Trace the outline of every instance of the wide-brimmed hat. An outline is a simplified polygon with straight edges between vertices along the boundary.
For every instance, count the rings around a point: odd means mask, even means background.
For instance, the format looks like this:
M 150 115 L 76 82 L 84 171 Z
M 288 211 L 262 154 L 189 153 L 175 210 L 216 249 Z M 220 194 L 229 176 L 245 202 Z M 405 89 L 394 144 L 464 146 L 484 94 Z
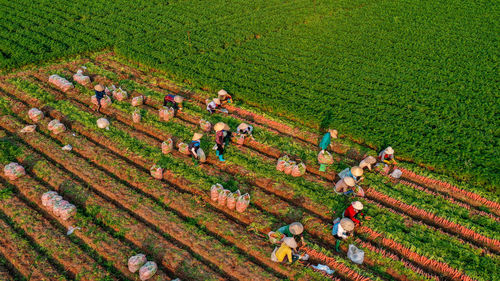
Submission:
M 340 224 L 345 231 L 352 231 L 354 228 L 354 224 L 352 220 L 348 218 L 342 218 L 340 222 Z
M 218 91 L 218 96 L 223 96 L 228 95 L 227 91 L 226 91 L 223 89 L 222 89 Z
M 182 103 L 184 99 L 182 96 L 177 95 L 175 96 L 174 97 L 174 101 L 177 103 Z
M 214 98 L 213 101 L 216 105 L 220 105 L 221 103 L 219 98 Z
M 283 239 L 283 243 L 284 243 L 291 248 L 295 248 L 297 247 L 297 243 L 294 238 L 290 237 L 286 237 Z
M 393 148 L 389 146 L 389 147 L 386 148 L 385 151 L 386 154 L 393 154 L 394 152 Z
M 363 174 L 363 170 L 362 168 L 358 166 L 355 166 L 351 168 L 351 172 L 353 176 L 358 177 L 362 175 Z
M 346 184 L 351 187 L 353 187 L 355 185 L 355 181 L 354 178 L 350 177 L 346 177 L 343 179 Z
M 196 141 L 201 139 L 203 135 L 204 134 L 199 133 L 195 133 L 192 138 L 193 141 Z
M 365 163 L 373 164 L 377 161 L 375 157 L 371 156 L 367 156 L 363 161 L 367 162 Z
M 238 129 L 242 130 L 246 130 L 249 126 L 249 125 L 245 123 L 241 123 L 238 127 Z
M 352 202 L 352 204 L 353 208 L 359 211 L 363 209 L 363 204 L 359 201 L 356 201 Z
M 303 226 L 300 222 L 295 222 L 291 224 L 290 223 L 289 229 L 290 233 L 294 235 L 300 235 L 303 231 L 304 227 Z
M 99 84 L 97 84 L 94 88 L 95 90 L 100 92 L 104 90 L 103 86 Z
M 330 129 L 329 131 L 331 135 L 331 137 L 335 139 L 338 138 L 338 131 L 334 129 Z
M 219 122 L 215 124 L 214 129 L 215 132 L 218 132 L 222 130 L 226 130 L 226 131 L 230 130 L 229 126 L 223 122 Z

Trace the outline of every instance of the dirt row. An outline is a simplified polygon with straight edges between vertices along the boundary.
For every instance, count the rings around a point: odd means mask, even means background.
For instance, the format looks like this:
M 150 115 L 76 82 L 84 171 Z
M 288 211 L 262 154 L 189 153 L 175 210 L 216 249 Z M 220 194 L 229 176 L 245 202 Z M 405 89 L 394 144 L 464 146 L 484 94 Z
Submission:
M 325 233 L 323 229 L 328 229 L 332 226 L 326 226 L 322 225 L 318 219 L 310 218 L 307 226 L 314 226 L 314 229 L 311 229 L 311 234 L 316 237 L 319 237 L 319 240 L 322 241 L 332 247 L 335 245 L 335 241 L 329 233 Z M 253 196 L 254 203 L 264 208 L 268 211 L 275 215 L 279 216 L 287 221 L 287 218 L 283 216 L 282 210 L 292 209 L 285 203 L 281 201 L 280 208 L 273 208 L 269 206 L 277 206 L 275 201 L 273 201 L 273 204 L 269 204 L 270 200 L 259 200 L 259 198 L 265 198 L 270 196 L 264 194 L 257 197 Z M 139 160 L 135 159 L 134 162 L 142 162 L 145 168 L 152 164 L 140 159 Z M 160 144 L 160 140 L 154 141 L 149 140 L 149 143 L 154 146 L 158 146 Z M 367 258 L 366 263 L 372 266 L 378 263 L 376 261 L 371 261 Z M 138 137 L 138 134 L 130 130 L 126 130 L 128 134 L 134 135 L 134 137 Z M 184 186 L 184 190 L 192 184 L 182 184 L 176 183 L 176 185 L 180 185 Z M 114 112 L 111 114 L 119 119 L 120 112 Z M 105 112 L 112 111 L 112 108 L 103 110 Z M 216 161 L 211 161 L 209 158 L 209 162 L 213 162 L 219 165 L 221 164 Z M 197 194 L 203 195 L 207 197 L 206 193 L 199 193 Z M 395 278 L 403 278 L 395 274 L 394 275 Z M 119 126 L 115 121 L 112 126 Z M 268 229 L 263 230 L 263 234 L 267 233 Z M 240 170 L 240 174 L 245 174 L 247 173 Z M 115 151 L 120 154 L 121 150 L 119 149 Z M 123 119 L 129 119 L 128 116 L 124 116 Z M 146 140 L 148 142 L 147 138 L 142 137 L 142 140 Z M 185 160 L 188 161 L 190 159 L 184 156 Z M 347 252 L 347 247 L 344 247 L 345 252 Z M 238 174 L 234 170 L 232 174 Z M 216 204 L 212 204 L 217 208 L 218 207 Z M 178 157 L 182 157 L 179 153 Z M 289 218 L 287 222 L 291 222 Z M 254 200 L 258 197 L 257 201 Z M 250 223 L 245 221 L 244 223 Z M 224 165 L 221 166 L 224 168 Z
M 146 197 L 135 192 L 101 171 L 91 166 L 84 160 L 78 157 L 72 157 L 72 162 L 68 164 L 68 154 L 61 159 L 57 159 L 57 162 L 90 184 L 107 197 L 138 216 L 150 225 L 158 228 L 164 233 L 172 237 L 179 243 L 192 250 L 198 255 L 222 268 L 228 275 L 238 279 L 250 278 L 255 274 L 261 278 L 264 271 L 246 261 L 244 266 L 238 264 L 241 259 L 229 251 L 214 238 L 210 238 L 210 246 L 203 242 L 208 238 L 197 237 L 199 234 L 187 229 L 182 222 L 181 218 L 159 206 Z M 55 138 L 64 143 L 70 143 L 80 155 L 91 156 L 90 161 L 99 163 L 104 166 L 122 176 L 121 179 L 142 189 L 157 190 L 168 196 L 163 200 L 173 200 L 167 204 L 171 207 L 174 198 L 176 205 L 182 205 L 182 208 L 187 208 L 195 204 L 180 194 L 169 194 L 170 190 L 152 181 L 150 177 L 139 172 L 135 172 L 133 168 L 122 170 L 124 166 L 119 159 L 113 159 L 109 153 L 97 147 L 78 136 L 74 137 L 69 133 L 63 133 Z M 15 132 L 22 126 L 5 115 L 2 121 L 9 122 L 6 129 Z M 30 145 L 48 155 L 46 147 L 38 145 L 29 138 L 19 135 Z M 39 139 L 45 139 L 44 144 L 51 144 L 54 149 L 58 146 L 48 139 L 37 133 L 33 133 Z M 16 113 L 21 115 L 26 113 L 25 107 Z M 136 202 L 142 202 L 139 206 Z M 83 145 L 78 142 L 84 141 Z M 213 252 L 214 248 L 219 250 Z M 234 256 L 230 259 L 226 258 Z
M 425 186 L 445 193 L 455 198 L 463 201 L 474 206 L 478 206 L 485 205 L 490 207 L 492 211 L 499 215 L 500 213 L 500 204 L 489 200 L 474 193 L 460 189 L 449 184 L 438 180 L 432 180 L 409 171 L 409 173 L 404 173 L 404 176 L 408 175 L 409 179 L 418 180 L 417 182 Z M 272 129 L 280 131 L 283 135 L 291 135 L 296 138 L 306 141 L 315 146 L 316 146 L 319 135 L 301 131 L 300 129 L 288 126 L 251 112 L 231 106 L 226 106 L 232 114 L 251 122 L 253 121 L 263 126 L 266 126 Z M 116 69 L 126 70 L 127 73 L 131 73 L 135 76 L 140 78 L 144 81 L 148 80 L 141 77 L 148 77 L 148 75 L 138 70 L 113 60 L 113 53 L 108 53 L 98 57 L 94 61 L 103 61 L 108 65 Z M 184 90 L 169 81 L 164 81 L 165 79 L 155 79 L 159 80 L 158 87 L 177 93 L 188 96 L 203 106 L 207 96 Z M 345 155 L 350 148 L 344 145 L 337 143 L 334 147 L 335 152 Z M 369 148 L 375 149 L 373 146 Z
M 113 115 L 114 116 L 116 117 L 117 116 L 114 112 Z

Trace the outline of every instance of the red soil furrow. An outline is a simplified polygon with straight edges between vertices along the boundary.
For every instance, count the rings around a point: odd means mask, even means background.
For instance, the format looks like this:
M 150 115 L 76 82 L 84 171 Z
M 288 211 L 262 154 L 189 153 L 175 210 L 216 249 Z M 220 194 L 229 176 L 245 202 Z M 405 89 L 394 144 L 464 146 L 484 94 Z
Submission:
M 15 281 L 14 277 L 11 274 L 8 269 L 4 265 L 0 264 L 0 280 L 7 281 Z
M 73 278 L 79 278 L 79 280 L 85 280 L 92 281 L 107 278 L 106 280 L 118 280 L 110 274 L 85 252 L 84 252 L 60 231 L 53 226 L 40 214 L 33 210 L 18 198 L 14 196 L 11 197 L 4 199 L 0 205 L 0 210 L 32 239 L 36 243 L 47 250 L 58 263 L 63 266 L 67 273 Z
M 489 200 L 475 193 L 464 190 L 442 181 L 428 178 L 417 174 L 408 170 L 400 168 L 404 173 L 402 177 L 407 177 L 411 180 L 430 188 L 440 191 L 445 192 L 451 196 L 475 206 L 479 206 L 484 205 L 489 207 L 495 214 L 500 216 L 500 204 Z M 299 129 L 288 126 L 251 112 L 229 106 L 228 108 L 230 112 L 241 117 L 244 116 L 248 119 L 256 121 L 264 126 L 268 126 L 275 130 L 279 130 L 279 128 L 285 128 L 283 134 L 288 135 Z M 203 105 L 205 100 L 208 96 L 182 89 L 171 82 L 169 81 L 162 83 L 158 83 L 159 87 L 176 93 L 189 94 L 190 97 L 198 101 Z M 115 55 L 112 53 L 101 56 L 100 58 L 114 68 L 120 68 L 126 70 L 127 72 L 134 71 L 137 77 L 141 77 L 148 76 L 148 75 L 116 61 L 111 58 Z M 308 132 L 303 132 L 293 136 L 315 145 L 320 136 L 316 134 Z M 349 151 L 349 147 L 335 142 L 333 146 L 335 152 L 341 154 L 345 154 Z M 352 140 L 359 144 L 364 145 L 376 150 L 376 147 L 372 147 L 358 140 Z M 305 138 L 299 137 L 305 134 L 309 136 Z M 355 160 L 360 160 L 359 153 Z M 405 161 L 413 162 L 412 160 L 406 159 Z M 143 81 L 146 81 L 143 77 Z
M 265 188 L 266 187 L 271 188 L 271 192 L 275 194 L 278 194 L 276 188 L 275 190 L 276 186 L 271 183 L 267 180 L 261 178 L 257 178 L 255 181 L 254 185 Z M 286 191 L 286 193 L 283 193 L 279 194 L 280 196 L 287 195 L 289 196 L 288 200 L 295 200 L 295 199 L 292 192 L 290 195 L 291 189 L 285 186 L 282 189 L 282 191 Z M 305 208 L 309 211 L 311 211 L 317 213 L 321 206 L 313 203 L 309 208 Z M 320 213 L 319 215 L 325 219 L 330 219 L 332 218 L 325 217 L 326 212 L 319 212 Z M 241 174 L 241 171 L 237 171 L 233 173 L 236 173 Z M 410 260 L 413 260 L 408 257 L 409 256 L 404 256 Z M 227 167 L 231 167 L 230 165 L 226 165 Z M 264 184 L 263 185 L 263 180 L 264 180 Z M 409 251 L 405 252 L 406 253 Z
M 18 156 L 17 160 L 25 165 L 36 176 L 49 184 L 58 192 L 71 200 L 73 204 L 77 204 L 88 210 L 99 210 L 99 212 L 93 214 L 99 221 L 103 222 L 130 242 L 138 247 L 149 256 L 160 262 L 159 264 L 163 266 L 181 278 L 189 279 L 195 276 L 205 279 L 214 279 L 223 280 L 222 276 L 217 278 L 217 274 L 201 263 L 188 253 L 170 242 L 144 224 L 140 222 L 123 210 L 107 201 L 100 196 L 76 182 L 73 177 L 53 164 L 43 159 L 39 154 L 20 143 L 15 143 L 26 152 L 22 155 Z M 59 149 L 49 151 L 51 155 L 59 155 L 63 158 L 65 153 Z M 108 220 L 116 223 L 107 223 Z
M 6 223 L 0 219 L 0 252 L 17 271 L 26 279 L 58 281 L 67 280 L 65 276 L 61 275 L 57 270 L 47 259 L 44 255 L 37 252 L 30 246 L 28 241 L 24 239 L 17 233 Z M 9 280 L 7 279 L 1 279 L 5 277 L 0 272 L 0 280 Z M 0 187 L 1 190 L 6 189 L 1 182 Z
M 500 216 L 500 203 L 489 200 L 477 194 L 457 187 L 449 183 L 419 175 L 411 171 L 401 167 L 396 167 L 403 172 L 402 177 L 403 178 L 437 191 L 447 194 L 452 197 L 476 207 L 485 206 L 489 208 L 495 215 Z
M 132 249 L 109 235 L 106 231 L 89 221 L 83 221 L 74 217 L 65 221 L 55 215 L 51 212 L 46 210 L 41 207 L 43 213 L 52 220 L 56 221 L 67 229 L 71 226 L 80 226 L 81 230 L 76 231 L 72 234 L 80 239 L 93 250 L 97 252 L 125 277 L 133 279 L 137 276 L 130 272 L 127 267 L 128 258 L 134 254 Z M 40 184 L 29 175 L 26 175 L 14 181 L 9 180 L 1 173 L 1 177 L 17 188 L 18 192 L 25 198 L 36 205 L 42 206 L 41 197 L 43 193 L 51 190 Z M 149 280 L 171 280 L 160 268 L 155 275 Z M 3 169 L 4 165 L 0 165 L 0 169 Z
M 411 217 L 421 220 L 427 224 L 433 225 L 437 227 L 445 229 L 447 231 L 462 237 L 469 241 L 480 245 L 499 253 L 500 251 L 500 241 L 486 237 L 474 231 L 431 213 L 411 205 L 406 204 L 396 199 L 390 197 L 371 188 L 365 189 L 365 196 L 404 213 Z
M 196 219 L 204 217 L 207 210 L 189 197 L 170 190 L 166 186 L 154 180 L 147 174 L 127 166 L 126 162 L 115 157 L 106 151 L 78 136 L 72 136 L 67 132 L 52 137 L 64 143 L 72 144 L 74 150 L 96 164 L 100 164 L 100 167 L 114 174 L 126 182 L 158 199 L 163 203 L 178 212 L 185 217 Z M 149 221 L 152 225 L 156 225 L 164 232 L 174 237 L 207 260 L 222 267 L 226 274 L 232 275 L 237 279 L 246 279 L 255 274 L 260 277 L 264 271 L 249 262 L 245 262 L 245 267 L 241 267 L 237 270 L 237 263 L 240 259 L 235 256 L 229 259 L 227 257 L 233 255 L 228 252 L 221 252 L 217 255 L 218 251 L 214 251 L 210 246 L 203 243 L 203 239 L 196 238 L 191 231 L 183 229 L 181 225 L 171 226 L 164 218 L 169 216 L 169 212 L 157 210 L 153 207 L 142 212 L 141 217 Z M 261 254 L 257 249 L 262 249 L 263 245 L 256 246 L 258 238 L 250 238 L 248 233 L 216 215 L 211 221 L 198 221 L 209 229 L 208 230 L 221 236 L 269 267 L 282 274 L 287 275 L 291 278 L 298 273 L 294 271 L 273 263 Z M 117 190 L 119 183 L 110 184 L 114 181 L 103 175 L 99 178 L 95 178 L 95 175 L 86 175 L 89 182 L 100 180 L 102 176 L 108 180 L 101 184 L 106 185 L 108 199 L 117 196 L 117 191 L 109 195 L 109 190 Z M 15 121 L 4 116 L 2 121 L 9 131 L 16 132 L 15 126 L 20 127 Z M 139 210 L 136 205 L 137 199 L 137 194 L 129 199 L 128 209 L 133 209 L 136 214 Z M 19 106 L 15 106 L 15 113 L 22 115 L 26 119 L 26 107 L 20 111 Z M 64 167 L 81 177 L 81 172 L 69 166 Z M 43 120 L 41 128 L 45 128 L 47 122 Z M 256 243 L 240 243 L 247 240 Z M 127 190 L 119 192 L 120 196 Z M 218 250 L 224 246 L 216 246 Z M 88 172 L 87 168 L 82 172 Z M 212 243 L 218 244 L 214 240 Z M 221 258 L 222 253 L 225 258 Z M 36 146 L 31 142 L 30 145 Z M 270 275 L 268 278 L 272 280 Z

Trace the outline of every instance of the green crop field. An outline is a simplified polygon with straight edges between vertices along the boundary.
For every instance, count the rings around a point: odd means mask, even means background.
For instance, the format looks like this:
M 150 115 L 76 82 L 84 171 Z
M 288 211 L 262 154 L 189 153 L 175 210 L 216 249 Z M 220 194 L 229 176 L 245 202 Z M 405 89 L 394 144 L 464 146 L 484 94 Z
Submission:
M 476 1 L 472 3 L 460 1 L 274 1 L 220 1 L 56 1 L 21 1 L 1 1 L 0 67 L 9 68 L 62 56 L 111 47 L 124 56 L 163 70 L 198 87 L 215 90 L 224 87 L 240 100 L 267 111 L 292 118 L 303 124 L 316 127 L 325 119 L 342 133 L 377 148 L 391 145 L 397 149 L 397 155 L 425 164 L 441 172 L 485 186 L 491 190 L 500 183 L 497 165 L 498 154 L 498 57 L 499 1 Z

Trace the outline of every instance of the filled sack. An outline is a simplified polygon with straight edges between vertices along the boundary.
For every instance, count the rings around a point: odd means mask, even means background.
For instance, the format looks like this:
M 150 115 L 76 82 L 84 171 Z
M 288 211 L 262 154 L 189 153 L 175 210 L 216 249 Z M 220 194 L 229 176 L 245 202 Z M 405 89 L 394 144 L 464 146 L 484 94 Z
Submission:
M 43 206 L 47 206 L 48 204 L 49 199 L 51 199 L 53 197 L 58 195 L 57 192 L 53 191 L 47 191 L 49 192 L 45 192 L 42 196 L 41 198 L 42 204 Z
M 227 201 L 227 208 L 231 210 L 235 209 L 237 199 L 242 195 L 238 189 L 236 192 L 228 194 L 226 201 Z
M 236 204 L 236 211 L 237 211 L 241 213 L 245 211 L 248 207 L 250 202 L 250 196 L 247 192 L 246 194 L 240 196 L 237 201 Z
M 156 272 L 157 270 L 157 265 L 156 263 L 152 261 L 148 261 L 140 268 L 139 272 L 139 276 L 141 281 L 144 281 L 151 278 Z
M 73 204 L 69 204 L 65 206 L 59 211 L 59 215 L 63 220 L 67 220 L 71 217 L 76 213 L 76 208 Z
M 85 86 L 86 85 L 90 83 L 90 77 L 83 74 L 83 70 L 79 69 L 76 74 L 73 75 L 73 80 L 78 83 Z
M 58 195 L 55 195 L 48 198 L 46 207 L 51 210 L 53 209 L 54 205 L 63 200 L 62 196 Z
M 19 131 L 22 133 L 30 133 L 35 131 L 36 129 L 36 125 L 29 125 L 27 126 L 26 126 L 22 129 Z
M 137 254 L 137 255 L 130 257 L 128 261 L 128 268 L 130 272 L 134 273 L 138 271 L 146 262 L 147 260 L 145 255 L 143 254 Z
M 225 205 L 226 203 L 227 196 L 231 193 L 230 190 L 222 189 L 220 189 L 218 195 L 218 204 L 221 205 Z
M 74 88 L 73 84 L 64 78 L 56 74 L 54 74 L 49 77 L 49 83 L 53 84 L 54 85 L 58 88 L 64 92 L 66 92 L 71 89 Z
M 115 100 L 121 101 L 126 100 L 128 96 L 127 92 L 120 88 L 113 90 L 112 95 Z
M 331 153 L 327 151 L 322 152 L 320 151 L 317 158 L 318 158 L 318 160 L 319 164 L 323 164 L 330 165 L 334 163 L 334 161 L 333 157 Z
M 150 168 L 150 172 L 153 178 L 158 179 L 162 179 L 163 177 L 163 168 L 162 168 L 158 165 L 154 165 Z
M 58 134 L 59 134 L 65 131 L 66 129 L 65 125 L 61 123 L 58 123 L 54 125 L 53 128 L 52 132 L 57 135 Z
M 163 154 L 167 154 L 170 153 L 173 149 L 173 140 L 170 138 L 163 142 L 162 141 L 161 149 Z
M 190 155 L 189 148 L 188 144 L 182 142 L 181 141 L 178 145 L 179 152 L 185 155 Z
M 137 96 L 132 99 L 131 104 L 133 106 L 138 106 L 142 105 L 144 100 L 143 96 Z
M 132 119 L 134 123 L 139 123 L 141 122 L 141 118 L 142 118 L 139 111 L 137 110 L 135 110 L 132 114 Z
M 174 109 L 171 107 L 165 107 L 165 106 L 160 109 L 159 110 L 159 116 L 160 120 L 167 121 L 171 120 L 174 117 L 175 113 Z
M 224 187 L 220 184 L 218 183 L 216 184 L 211 186 L 210 196 L 212 201 L 217 201 L 218 199 L 220 190 L 224 189 L 222 188 Z
M 28 111 L 28 115 L 31 120 L 36 123 L 43 119 L 44 117 L 44 115 L 42 111 L 36 108 L 32 108 Z
M 101 106 L 101 108 L 106 108 L 110 106 L 111 106 L 112 102 L 109 96 L 105 95 L 101 100 L 100 102 Z M 95 105 L 98 106 L 99 104 L 95 95 L 94 94 L 91 98 L 91 102 Z
M 109 125 L 110 125 L 109 121 L 105 118 L 101 118 L 97 120 L 97 123 L 96 121 L 98 127 L 102 129 L 106 129 L 109 130 Z
M 306 167 L 304 163 L 300 163 L 298 164 L 293 166 L 292 169 L 291 175 L 294 177 L 299 177 L 305 174 L 306 170 Z
M 205 132 L 210 132 L 212 128 L 212 124 L 209 121 L 202 119 L 199 122 L 200 128 Z
M 47 127 L 49 131 L 53 131 L 55 127 L 56 124 L 60 123 L 60 121 L 56 119 L 51 120 L 48 124 Z
M 25 170 L 22 166 L 17 163 L 13 162 L 12 162 L 5 166 L 4 167 L 4 173 L 6 177 L 10 180 L 15 180 L 22 176 L 26 174 L 25 171 Z
M 290 161 L 286 163 L 285 164 L 283 171 L 285 174 L 290 175 L 291 175 L 293 168 L 293 166 L 297 163 L 294 161 Z

